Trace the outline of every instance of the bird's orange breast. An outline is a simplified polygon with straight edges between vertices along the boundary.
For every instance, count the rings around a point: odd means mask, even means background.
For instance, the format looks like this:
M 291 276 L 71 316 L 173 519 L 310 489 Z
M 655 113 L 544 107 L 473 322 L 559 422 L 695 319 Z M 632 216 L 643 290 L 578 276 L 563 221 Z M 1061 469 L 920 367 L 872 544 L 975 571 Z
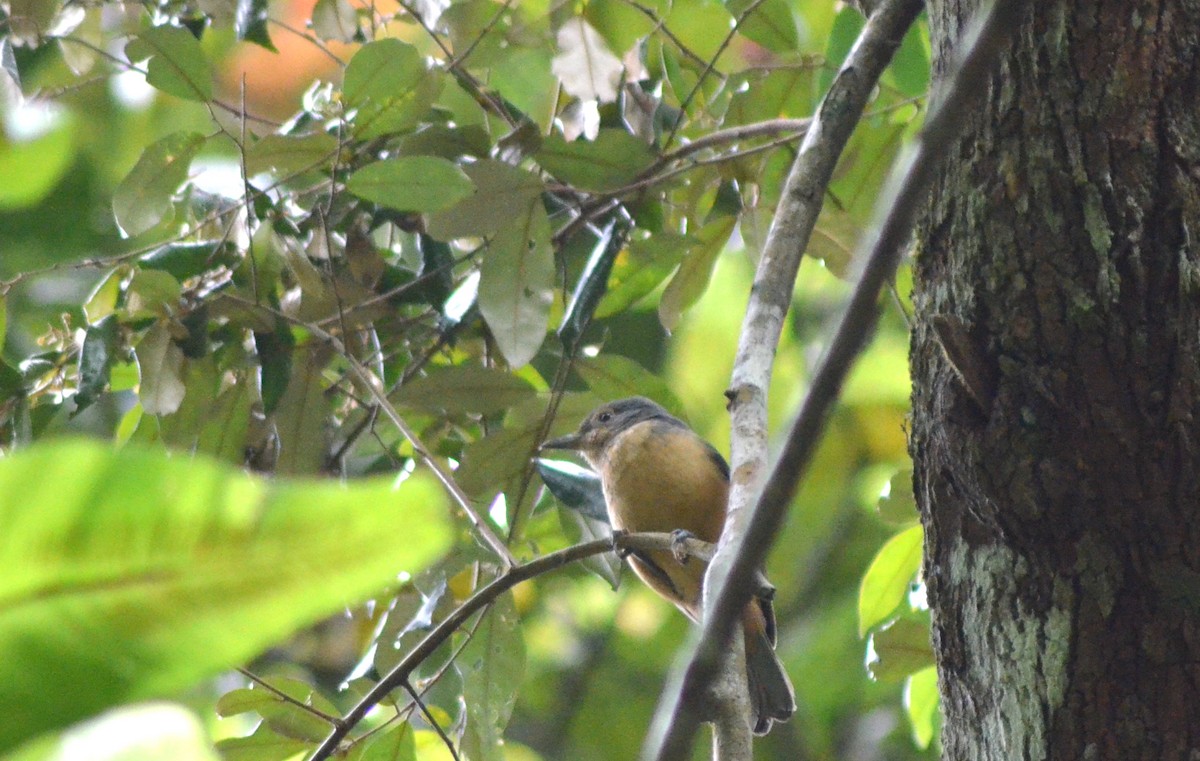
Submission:
M 728 484 L 706 444 L 689 430 L 657 421 L 645 421 L 623 432 L 608 450 L 602 473 L 605 494 L 611 519 L 615 528 L 631 531 L 668 531 L 683 529 L 708 542 L 717 542 L 723 527 L 728 493 Z

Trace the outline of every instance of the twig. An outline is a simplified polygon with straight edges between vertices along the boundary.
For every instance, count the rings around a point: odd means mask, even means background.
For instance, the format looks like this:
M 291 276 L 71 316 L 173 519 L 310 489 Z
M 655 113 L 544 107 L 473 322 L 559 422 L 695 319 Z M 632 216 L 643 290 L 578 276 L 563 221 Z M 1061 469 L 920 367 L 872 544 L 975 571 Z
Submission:
M 565 548 L 512 568 L 476 592 L 438 624 L 341 719 L 333 724 L 333 729 L 313 754 L 310 761 L 322 761 L 337 751 L 340 743 L 359 722 L 393 690 L 403 685 L 414 670 L 477 611 L 493 602 L 502 594 L 520 583 L 592 556 L 616 549 L 669 550 L 679 545 L 680 539 L 675 535 L 667 533 L 618 534 L 610 539 L 599 539 Z M 689 538 L 684 540 L 687 553 L 702 556 L 712 547 L 701 541 Z
M 382 381 L 356 359 L 340 339 L 312 323 L 298 320 L 277 310 L 249 302 L 237 295 L 228 293 L 224 297 L 249 307 L 263 309 L 290 322 L 304 327 L 315 339 L 328 343 L 346 362 L 351 374 L 360 382 L 390 421 L 411 444 L 415 452 L 425 465 L 429 467 L 487 544 L 507 567 L 517 566 L 517 561 L 509 549 L 492 528 L 490 523 L 475 507 L 449 471 L 442 466 L 412 429 L 399 414 L 383 390 Z
M 950 77 L 941 100 L 933 105 L 922 131 L 897 162 L 876 207 L 875 223 L 858 247 L 865 265 L 787 440 L 783 450 L 751 512 L 742 532 L 734 532 L 729 546 L 722 545 L 712 563 L 702 631 L 684 666 L 675 672 L 658 711 L 646 755 L 658 759 L 686 757 L 696 721 L 684 710 L 682 695 L 694 694 L 711 676 L 713 663 L 727 637 L 733 619 L 747 602 L 746 586 L 753 571 L 762 563 L 778 531 L 787 508 L 819 442 L 824 424 L 853 362 L 877 321 L 880 291 L 893 274 L 906 247 L 914 219 L 947 150 L 959 133 L 963 113 L 986 91 L 990 73 L 1028 4 L 1027 0 L 997 0 L 962 39 L 963 58 Z M 869 22 L 864 37 L 888 19 L 915 16 L 921 5 L 910 0 L 893 0 L 882 5 Z M 850 60 L 854 59 L 866 41 L 862 37 Z
M 239 666 L 236 670 L 245 677 L 277 697 L 282 701 L 290 704 L 306 712 L 335 726 L 340 720 L 338 717 L 330 715 L 316 708 L 293 697 L 273 686 L 265 680 L 247 669 Z
M 412 700 L 441 739 L 454 761 L 460 761 L 459 756 L 455 748 L 453 743 L 447 735 L 437 720 L 428 709 L 421 697 L 406 678 L 401 685 L 410 696 Z

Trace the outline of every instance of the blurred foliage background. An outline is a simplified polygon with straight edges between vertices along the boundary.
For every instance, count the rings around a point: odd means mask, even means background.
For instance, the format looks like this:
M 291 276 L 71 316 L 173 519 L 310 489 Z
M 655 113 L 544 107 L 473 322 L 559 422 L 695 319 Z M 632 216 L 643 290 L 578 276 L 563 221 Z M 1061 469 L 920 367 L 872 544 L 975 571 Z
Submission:
M 92 532 L 86 560 L 67 538 L 49 555 L 10 555 L 10 563 L 40 563 L 85 591 L 97 557 L 130 557 L 114 537 L 160 510 L 168 536 L 193 534 L 196 517 L 164 507 L 173 492 L 145 483 L 182 452 L 221 470 L 230 504 L 241 504 L 240 467 L 285 483 L 296 475 L 344 482 L 352 497 L 371 474 L 425 472 L 424 447 L 521 561 L 573 543 L 590 529 L 546 493 L 529 465 L 541 436 L 571 430 L 595 403 L 637 393 L 657 399 L 727 453 L 729 428 L 723 400 L 757 257 L 802 131 L 865 22 L 855 9 L 826 1 L 598 0 L 562 3 L 169 0 L 138 4 L 11 0 L 0 4 L 4 131 L 0 141 L 1 436 L 5 453 L 50 451 L 66 482 L 93 450 L 44 449 L 76 434 L 139 452 L 73 491 L 46 491 L 46 461 L 0 460 L 8 520 L 29 519 L 30 532 Z M 856 368 L 766 570 L 778 589 L 779 651 L 797 689 L 799 714 L 758 742 L 757 757 L 785 759 L 903 759 L 931 757 L 936 705 L 927 632 L 915 579 L 920 554 L 904 429 L 907 404 L 907 269 L 902 270 L 872 343 Z M 352 748 L 365 758 L 448 758 L 447 740 L 468 758 L 632 759 L 688 622 L 630 577 L 614 592 L 601 566 L 577 566 L 521 584 L 422 665 L 414 681 L 426 710 L 414 710 L 403 693 L 364 725 L 378 729 Z M 503 570 L 462 511 L 443 496 L 434 501 L 456 521 L 453 542 L 430 557 L 407 555 L 376 582 L 385 591 L 288 618 L 262 607 L 261 631 L 301 631 L 258 654 L 249 670 L 281 693 L 232 671 L 249 653 L 212 644 L 226 661 L 151 688 L 158 662 L 131 666 L 141 688 L 86 701 L 49 680 L 37 697 L 9 689 L 0 702 L 79 717 L 140 697 L 169 697 L 185 709 L 170 757 L 285 758 L 308 752 L 348 706 L 438 620 Z M 919 127 L 928 81 L 928 35 L 922 21 L 907 36 L 840 163 L 799 279 L 770 394 L 772 434 L 785 431 L 847 289 L 854 247 L 898 147 Z M 51 607 L 33 624 L 12 612 L 38 598 L 12 581 L 0 636 L 43 637 L 58 644 L 20 663 L 26 673 L 69 676 L 62 648 L 90 649 L 89 640 L 49 637 L 79 610 Z M 334 571 L 355 560 L 329 556 L 329 579 L 302 563 L 273 565 L 283 601 L 339 580 Z M 170 724 L 158 704 L 105 715 L 133 745 Z M 103 742 L 63 720 L 18 756 L 44 757 Z M 208 575 L 186 601 L 221 621 L 231 592 Z M 127 488 L 142 514 L 84 508 L 96 493 Z M 140 637 L 119 610 L 100 600 L 101 635 Z M 165 647 L 212 637 L 164 613 Z M 120 605 L 178 606 L 183 584 Z M 395 526 L 377 528 L 400 544 L 426 541 L 404 524 L 408 499 Z M 262 556 L 254 542 L 229 555 L 229 573 Z M 281 552 L 320 558 L 320 536 Z M 405 438 L 380 407 L 396 410 L 421 443 Z M 187 539 L 168 551 L 187 560 L 205 548 Z M 110 571 L 121 579 L 146 565 Z

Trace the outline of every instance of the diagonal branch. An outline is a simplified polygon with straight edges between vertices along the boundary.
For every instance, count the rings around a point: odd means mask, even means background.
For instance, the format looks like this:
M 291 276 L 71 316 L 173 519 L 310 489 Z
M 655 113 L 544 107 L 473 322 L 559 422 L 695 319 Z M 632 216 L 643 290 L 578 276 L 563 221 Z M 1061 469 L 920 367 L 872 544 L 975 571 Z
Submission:
M 543 556 L 507 571 L 476 592 L 438 624 L 342 718 L 333 723 L 333 729 L 313 754 L 310 761 L 322 761 L 334 754 L 351 730 L 394 689 L 405 686 L 413 670 L 425 660 L 474 614 L 493 603 L 500 595 L 520 583 L 586 558 L 616 549 L 633 550 L 670 550 L 678 548 L 681 538 L 669 533 L 639 533 L 617 535 L 572 546 Z M 710 556 L 711 544 L 692 538 L 682 540 L 687 553 L 705 560 Z M 769 585 L 762 587 L 761 582 L 752 580 L 757 594 L 770 594 Z
M 751 574 L 763 562 L 820 438 L 825 422 L 853 362 L 876 323 L 880 291 L 893 275 L 910 238 L 912 225 L 946 150 L 959 133 L 963 113 L 982 95 L 1001 52 L 1026 9 L 1027 0 L 997 0 L 964 37 L 963 54 L 916 140 L 900 157 L 876 207 L 875 222 L 859 247 L 864 267 L 781 454 L 752 509 L 733 513 L 735 529 L 728 532 L 710 568 L 711 590 L 706 596 L 704 625 L 686 663 L 673 674 L 648 741 L 649 756 L 658 759 L 685 757 L 696 725 L 680 695 L 694 695 L 710 679 L 723 643 L 728 639 L 731 623 L 748 600 Z M 899 11 L 916 15 L 910 0 L 890 0 L 874 14 L 851 58 L 859 52 L 872 28 Z M 765 441 L 765 423 L 756 429 L 743 422 L 744 428 L 735 427 L 735 436 L 749 432 Z M 752 476 L 735 484 L 735 491 L 750 492 L 757 480 Z M 745 401 L 743 388 L 733 388 L 734 415 Z M 745 393 L 756 405 L 762 403 L 766 391 Z M 767 350 L 773 355 L 774 341 Z

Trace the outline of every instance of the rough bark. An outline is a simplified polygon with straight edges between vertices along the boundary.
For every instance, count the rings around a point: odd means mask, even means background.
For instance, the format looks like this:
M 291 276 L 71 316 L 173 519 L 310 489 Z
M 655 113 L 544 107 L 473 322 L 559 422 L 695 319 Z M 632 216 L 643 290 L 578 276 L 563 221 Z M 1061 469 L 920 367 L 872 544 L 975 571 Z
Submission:
M 945 759 L 1200 759 L 1200 296 L 1200 4 L 1193 0 L 1072 0 L 1036 4 L 990 87 L 984 107 L 969 115 L 964 138 L 954 145 L 918 236 L 914 295 L 917 311 L 912 350 L 914 483 L 927 532 L 925 569 L 944 708 Z M 976 0 L 932 0 L 929 10 L 935 73 L 944 72 Z

